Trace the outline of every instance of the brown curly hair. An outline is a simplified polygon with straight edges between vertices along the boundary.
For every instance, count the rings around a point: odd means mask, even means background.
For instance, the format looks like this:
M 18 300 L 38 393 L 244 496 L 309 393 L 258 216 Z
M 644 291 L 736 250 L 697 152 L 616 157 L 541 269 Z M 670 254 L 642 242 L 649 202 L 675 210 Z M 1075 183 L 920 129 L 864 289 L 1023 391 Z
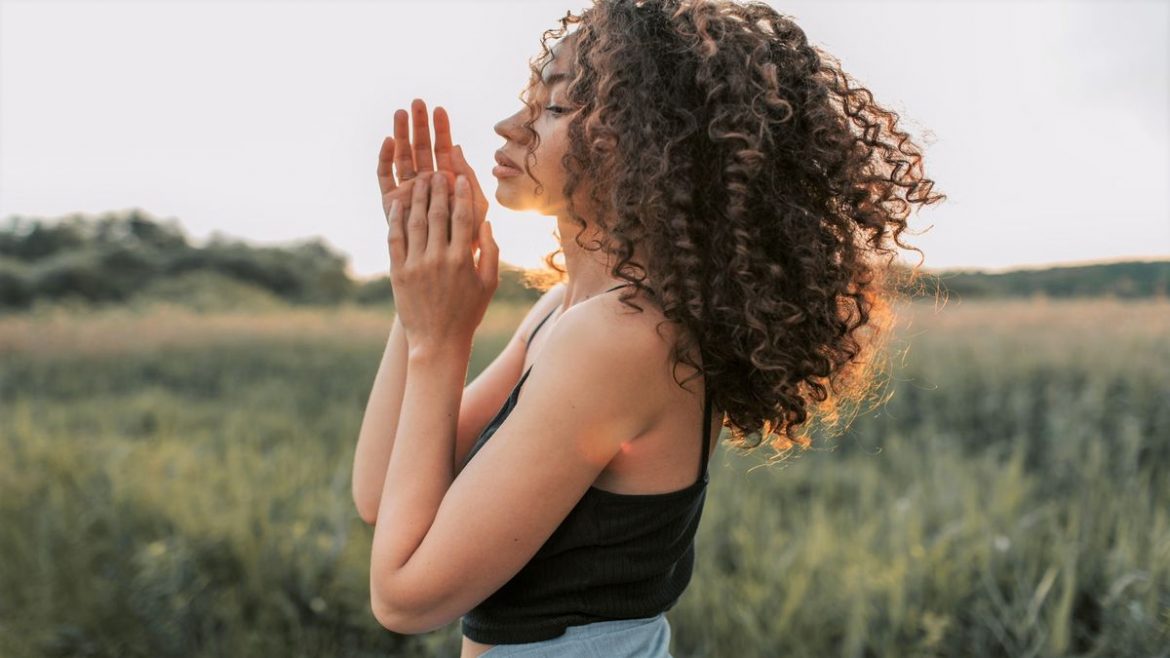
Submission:
M 540 139 L 531 127 L 542 111 L 531 95 L 552 55 L 546 40 L 565 36 L 570 24 L 577 25 L 567 98 L 580 109 L 572 113 L 564 164 L 569 215 L 582 229 L 574 239 L 581 248 L 615 256 L 612 276 L 637 285 L 659 304 L 667 320 L 685 327 L 672 354 L 672 364 L 686 363 L 704 375 L 736 448 L 754 449 L 767 437 L 782 459 L 795 446 L 810 448 L 808 433 L 796 431 L 814 414 L 827 427 L 838 425 L 842 405 L 855 405 L 870 396 L 892 317 L 893 302 L 918 273 L 894 264 L 895 245 L 922 252 L 899 241 L 912 203 L 931 205 L 947 197 L 930 193 L 933 182 L 923 176 L 921 151 L 896 126 L 899 115 L 878 105 L 826 52 L 812 45 L 793 20 L 763 3 L 722 0 L 597 0 L 579 15 L 569 12 L 541 36 L 542 53 L 529 62 L 532 75 L 520 98 L 529 108 L 527 170 Z M 588 179 L 596 224 L 608 244 L 583 245 L 579 239 L 588 224 L 573 208 L 573 191 Z M 564 279 L 566 271 L 553 261 L 562 248 L 543 258 L 551 271 L 526 273 L 529 283 L 545 289 Z M 688 357 L 696 337 L 701 351 L 703 368 Z M 647 263 L 632 261 L 635 244 L 645 250 Z M 620 299 L 641 311 L 629 288 Z

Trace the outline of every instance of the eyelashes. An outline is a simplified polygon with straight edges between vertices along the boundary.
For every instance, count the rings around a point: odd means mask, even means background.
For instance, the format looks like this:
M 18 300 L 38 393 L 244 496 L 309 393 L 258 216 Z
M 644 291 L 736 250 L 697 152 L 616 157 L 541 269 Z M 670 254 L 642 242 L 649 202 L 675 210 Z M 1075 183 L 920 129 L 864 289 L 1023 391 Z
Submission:
M 556 115 L 561 115 L 566 113 L 566 109 L 558 106 L 546 106 L 544 109 L 551 112 Z

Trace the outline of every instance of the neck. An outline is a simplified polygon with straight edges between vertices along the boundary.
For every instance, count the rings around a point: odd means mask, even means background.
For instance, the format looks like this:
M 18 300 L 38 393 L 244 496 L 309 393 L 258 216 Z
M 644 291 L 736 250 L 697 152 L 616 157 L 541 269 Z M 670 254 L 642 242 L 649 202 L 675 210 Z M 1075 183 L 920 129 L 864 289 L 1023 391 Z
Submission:
M 557 216 L 558 230 L 564 255 L 567 278 L 565 283 L 566 291 L 560 307 L 562 312 L 577 304 L 627 282 L 613 276 L 611 271 L 614 260 L 601 250 L 588 251 L 578 246 L 573 237 L 582 229 L 568 217 Z M 580 237 L 583 244 L 595 249 L 602 238 L 591 224 Z M 635 256 L 639 263 L 643 262 Z

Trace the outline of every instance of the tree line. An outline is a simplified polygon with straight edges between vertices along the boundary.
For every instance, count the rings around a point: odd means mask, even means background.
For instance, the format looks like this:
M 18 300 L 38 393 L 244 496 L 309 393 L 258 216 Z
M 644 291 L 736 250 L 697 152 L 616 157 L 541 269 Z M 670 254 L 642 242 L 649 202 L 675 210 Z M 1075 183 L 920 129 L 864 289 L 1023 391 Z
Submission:
M 362 304 L 391 304 L 392 292 L 388 275 L 368 281 L 352 280 L 347 272 L 348 258 L 317 237 L 279 247 L 260 247 L 216 233 L 203 245 L 192 244 L 176 220 L 159 220 L 138 209 L 92 217 L 78 214 L 52 219 L 12 216 L 0 225 L 0 310 L 17 310 L 30 307 L 39 300 L 73 299 L 92 304 L 122 303 L 149 292 L 182 298 L 193 287 L 219 286 L 206 292 L 213 297 L 227 285 L 254 290 L 289 304 L 331 305 L 346 302 Z M 1109 296 L 1123 298 L 1166 297 L 1170 292 L 1170 260 L 1143 262 L 1125 262 L 991 273 L 976 271 L 943 271 L 929 274 L 948 297 L 966 298 L 1036 296 L 1056 297 Z M 540 293 L 526 284 L 524 270 L 502 267 L 498 300 L 533 301 Z
M 294 305 L 327 305 L 349 302 L 364 304 L 391 304 L 392 290 L 388 275 L 365 281 L 351 279 L 347 271 L 348 258 L 317 237 L 282 246 L 257 246 L 216 233 L 202 245 L 193 245 L 176 220 L 159 220 L 138 209 L 108 213 L 96 217 L 74 214 L 52 220 L 11 216 L 0 225 L 0 309 L 25 309 L 39 300 L 71 300 L 94 304 L 124 303 L 148 291 L 164 290 L 182 298 L 183 287 L 216 286 L 248 287 Z M 524 285 L 521 270 L 502 268 L 497 298 L 536 299 L 540 294 Z

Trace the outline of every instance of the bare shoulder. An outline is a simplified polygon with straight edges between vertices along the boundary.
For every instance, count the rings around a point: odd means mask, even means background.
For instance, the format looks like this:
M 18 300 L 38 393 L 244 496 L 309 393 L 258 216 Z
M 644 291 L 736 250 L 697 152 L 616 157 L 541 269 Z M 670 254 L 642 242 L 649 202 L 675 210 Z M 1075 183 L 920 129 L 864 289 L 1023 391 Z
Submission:
M 608 294 L 591 299 L 581 305 L 582 311 L 590 314 L 599 325 L 604 325 L 617 333 L 612 338 L 629 341 L 640 351 L 651 353 L 663 359 L 667 357 L 680 337 L 680 328 L 668 319 L 658 304 L 644 293 L 640 291 L 628 299 L 640 309 L 622 301 L 622 293 Z
M 551 345 L 557 332 L 563 333 L 558 342 L 576 344 L 579 351 L 591 353 L 600 361 L 611 364 L 610 380 L 615 386 L 618 378 L 631 384 L 640 393 L 638 397 L 644 404 L 638 405 L 652 418 L 678 403 L 679 392 L 674 373 L 680 380 L 692 374 L 682 362 L 672 372 L 671 357 L 680 334 L 680 328 L 668 319 L 656 303 L 641 293 L 630 299 L 642 309 L 633 308 L 621 301 L 620 294 L 613 293 L 592 298 L 574 306 L 565 312 L 547 339 Z
M 599 442 L 590 452 L 602 453 L 623 441 L 639 436 L 661 415 L 663 397 L 652 390 L 662 388 L 664 350 L 650 323 L 630 316 L 618 318 L 607 299 L 593 298 L 568 308 L 547 331 L 513 414 L 523 417 L 528 409 L 540 408 L 575 418 L 580 430 L 588 429 L 586 440 Z
M 526 345 L 528 338 L 537 325 L 558 305 L 563 301 L 566 288 L 565 283 L 557 283 L 542 294 L 533 305 L 522 324 L 518 329 L 519 340 Z
M 610 341 L 635 341 L 636 348 L 648 348 L 654 343 L 668 344 L 673 338 L 673 329 L 657 305 L 640 293 L 630 299 L 642 309 L 635 308 L 621 301 L 621 293 L 614 292 L 597 296 L 575 305 L 564 313 L 562 321 L 575 316 L 577 322 Z

